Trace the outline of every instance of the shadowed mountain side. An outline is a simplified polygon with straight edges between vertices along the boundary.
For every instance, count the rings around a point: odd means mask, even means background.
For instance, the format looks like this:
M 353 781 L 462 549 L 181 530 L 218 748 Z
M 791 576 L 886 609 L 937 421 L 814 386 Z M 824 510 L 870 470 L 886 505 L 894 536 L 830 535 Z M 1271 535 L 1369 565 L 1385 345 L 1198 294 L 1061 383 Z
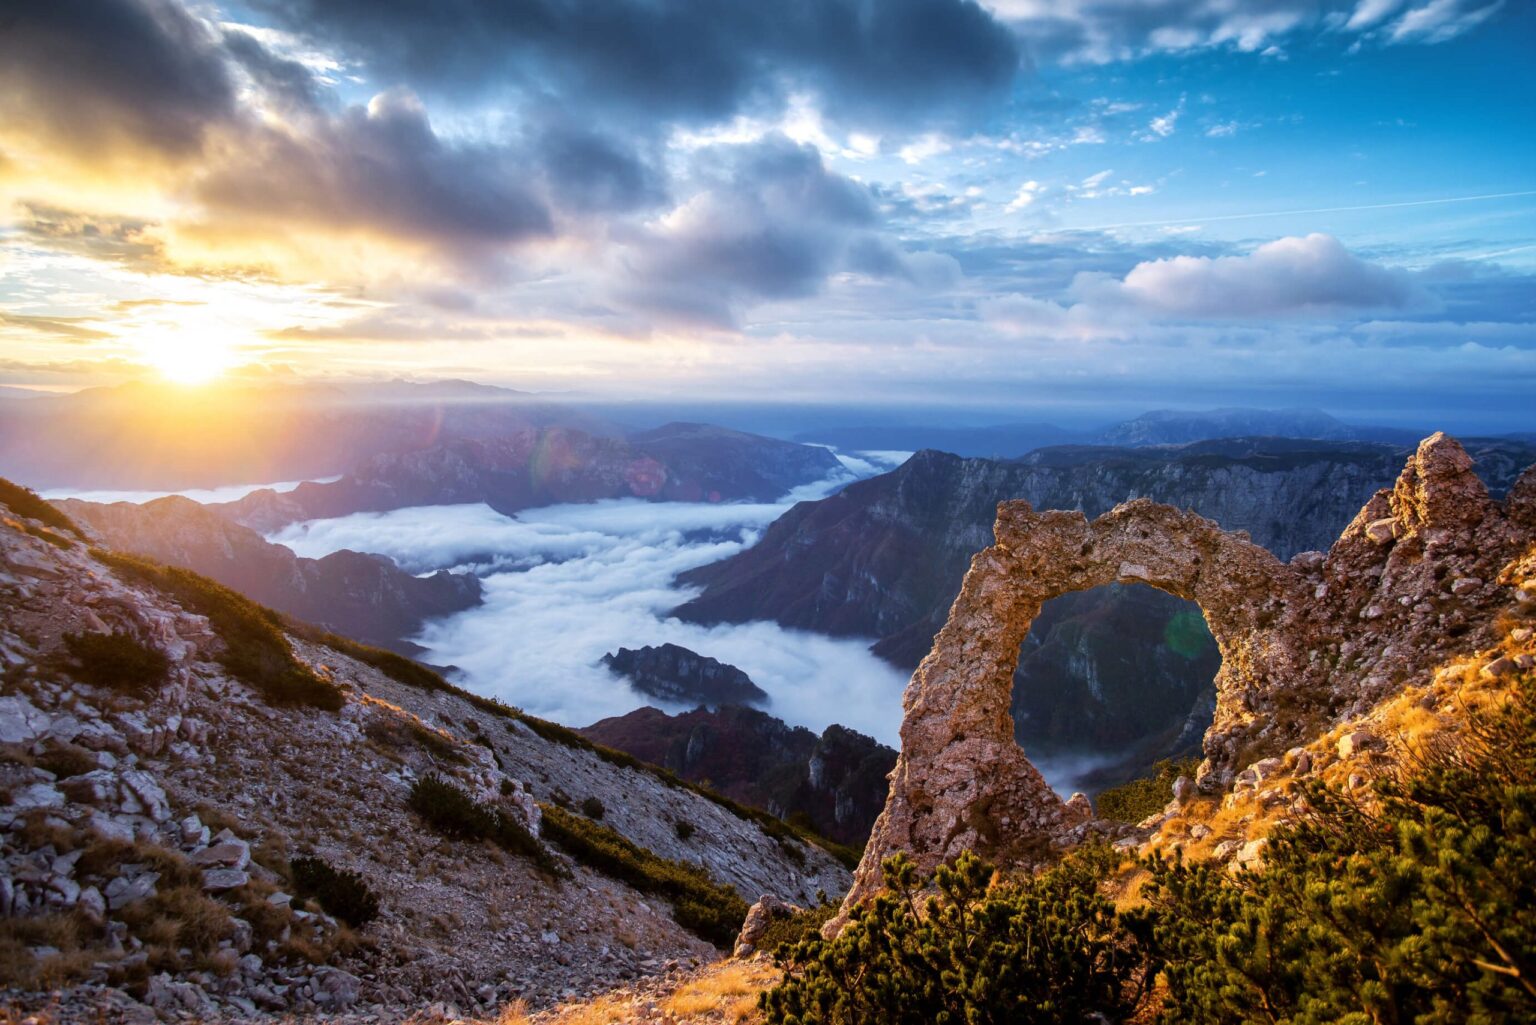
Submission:
M 266 533 L 296 521 L 418 506 L 483 502 L 504 515 L 542 505 L 631 497 L 657 501 L 775 501 L 794 487 L 826 478 L 842 466 L 827 450 L 703 425 L 675 424 L 625 440 L 561 428 L 523 430 L 493 439 L 451 441 L 428 449 L 375 456 L 333 483 L 305 483 L 287 494 L 265 489 L 216 508 L 235 521 Z
M 737 667 L 700 654 L 676 644 L 668 643 L 634 649 L 620 647 L 617 651 L 606 654 L 600 661 L 617 674 L 623 676 L 637 693 L 678 704 L 762 704 L 768 702 L 768 695 Z
M 702 708 L 672 716 L 650 706 L 600 721 L 579 731 L 591 740 L 669 769 L 687 779 L 792 821 L 801 821 L 825 836 L 852 845 L 863 844 L 886 798 L 886 775 L 896 761 L 896 752 L 864 735 L 835 724 L 819 736 L 804 727 L 791 727 L 767 713 L 738 706 L 725 706 L 713 711 Z
M 97 533 L 109 547 L 200 572 L 270 607 L 350 637 L 409 653 L 419 649 L 405 640 L 419 630 L 424 620 L 473 607 L 480 603 L 481 585 L 473 575 L 442 572 L 420 578 L 402 570 L 384 556 L 342 550 L 318 560 L 298 557 L 289 548 L 268 542 L 258 534 L 187 498 L 172 496 L 141 505 L 127 503 L 101 504 L 69 499 L 55 503 L 73 519 Z

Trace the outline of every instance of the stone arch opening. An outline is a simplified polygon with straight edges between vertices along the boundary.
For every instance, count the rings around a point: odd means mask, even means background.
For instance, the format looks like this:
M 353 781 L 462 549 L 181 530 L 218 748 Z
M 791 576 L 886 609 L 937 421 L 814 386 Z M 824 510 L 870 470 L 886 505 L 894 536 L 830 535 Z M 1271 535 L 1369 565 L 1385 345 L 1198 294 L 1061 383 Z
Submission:
M 1000 503 L 995 528 L 996 544 L 976 555 L 944 627 L 905 693 L 900 759 L 892 773 L 890 793 L 844 906 L 848 907 L 879 889 L 882 852 L 911 851 L 925 870 L 967 848 L 1011 865 L 1037 862 L 1093 813 L 1086 799 L 1061 801 L 1016 741 L 1011 705 L 1021 646 L 1047 600 L 1112 584 L 1143 584 L 1200 606 L 1221 655 L 1217 691 L 1225 674 L 1248 672 L 1259 658 L 1270 662 L 1271 674 L 1295 669 L 1282 649 L 1267 650 L 1277 609 L 1301 596 L 1300 574 L 1240 533 L 1228 533 L 1196 513 L 1135 499 L 1090 522 L 1081 512 L 1036 511 L 1024 500 Z M 1234 760 L 1238 739 L 1213 742 L 1208 732 L 1202 747 L 1214 780 Z
M 1010 700 L 1015 740 L 1059 795 L 1080 791 L 1092 795 L 1149 771 L 1159 759 L 1196 756 L 1214 708 L 1214 679 L 1221 662 L 1220 652 L 1198 605 L 1141 583 L 1109 583 L 1047 599 L 1022 642 Z

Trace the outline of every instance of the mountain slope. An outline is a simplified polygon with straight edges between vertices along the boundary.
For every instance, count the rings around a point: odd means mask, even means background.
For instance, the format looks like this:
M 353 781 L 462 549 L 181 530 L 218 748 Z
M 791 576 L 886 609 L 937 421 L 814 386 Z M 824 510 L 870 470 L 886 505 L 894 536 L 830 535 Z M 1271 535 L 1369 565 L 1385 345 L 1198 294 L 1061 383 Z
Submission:
M 106 504 L 67 500 L 55 503 L 70 516 L 100 536 L 108 547 L 196 571 L 284 613 L 362 641 L 410 651 L 406 638 L 418 632 L 424 620 L 474 607 L 480 600 L 480 582 L 472 575 L 441 571 L 425 578 L 406 573 L 385 557 L 343 550 L 318 560 L 301 557 L 190 499 L 172 496 L 139 505 L 125 502 Z
M 64 1017 L 98 1006 L 117 1016 L 336 1012 L 358 1002 L 412 1010 L 434 1000 L 481 1012 L 517 996 L 538 1004 L 715 954 L 685 923 L 698 919 L 682 895 L 692 888 L 723 909 L 722 885 L 749 900 L 770 889 L 806 903 L 818 889 L 841 893 L 849 874 L 830 855 L 775 824 L 554 726 L 454 689 L 414 663 L 291 625 L 203 579 L 90 549 L 61 522 L 34 520 L 21 497 L 0 512 L 0 647 L 6 691 L 0 702 L 0 902 L 0 951 L 9 977 L 26 985 L 6 998 L 35 1009 L 64 993 Z M 298 872 L 300 855 L 355 873 L 377 899 L 377 917 L 348 930 L 337 921 L 341 904 L 297 904 L 306 893 L 338 893 Z M 503 826 L 494 843 L 444 832 L 443 806 L 419 806 L 415 790 L 430 775 L 446 781 Z M 609 861 L 571 854 L 582 832 L 611 836 Z M 559 810 L 580 803 L 601 821 Z

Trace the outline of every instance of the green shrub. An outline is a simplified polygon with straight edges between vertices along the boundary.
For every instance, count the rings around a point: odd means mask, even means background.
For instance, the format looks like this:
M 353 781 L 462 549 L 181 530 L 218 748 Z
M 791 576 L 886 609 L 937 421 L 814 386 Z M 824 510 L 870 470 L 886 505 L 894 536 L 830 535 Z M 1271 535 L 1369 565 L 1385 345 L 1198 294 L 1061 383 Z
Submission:
M 299 895 L 315 900 L 327 913 L 355 927 L 360 927 L 375 919 L 379 912 L 379 899 L 359 873 L 348 870 L 337 869 L 319 857 L 309 856 L 292 859 L 290 863 L 290 873 L 293 884 Z
M 172 663 L 164 653 L 145 645 L 130 635 L 117 633 L 70 633 L 63 636 L 65 647 L 76 664 L 70 674 L 90 685 L 140 697 L 147 697 L 159 689 L 166 681 Z
M 1128 823 L 1136 823 L 1162 810 L 1172 798 L 1172 784 L 1181 776 L 1193 777 L 1198 770 L 1199 758 L 1176 761 L 1164 760 L 1156 763 L 1151 774 L 1101 792 L 1094 802 L 1097 813 L 1103 818 Z
M 594 795 L 585 799 L 581 803 L 581 810 L 583 814 L 592 819 L 597 820 L 601 820 L 605 814 L 605 808 L 603 802 Z
M 461 789 L 432 773 L 419 779 L 413 786 L 408 802 L 409 806 L 437 831 L 448 837 L 461 840 L 487 840 L 515 854 L 529 858 L 542 871 L 557 878 L 568 877 L 569 873 L 521 823 L 494 807 L 476 801 Z
M 936 1023 L 975 1025 L 1027 1025 L 1125 1019 L 1149 989 L 1156 969 L 1143 944 L 1121 924 L 1112 901 L 1100 889 L 1117 861 L 1110 851 L 1097 847 L 1082 849 L 1045 872 L 992 886 L 993 867 L 967 851 L 951 866 L 940 866 L 931 880 L 936 892 L 924 900 L 919 892 L 925 884 L 904 854 L 891 858 L 882 866 L 887 890 L 855 911 L 847 927 L 830 942 L 811 930 L 778 957 L 785 979 L 761 997 L 760 1006 L 774 1025 L 932 1025 Z
M 774 917 L 756 945 L 758 951 L 774 955 L 785 952 L 794 945 L 814 935 L 819 935 L 821 927 L 837 913 L 840 903 L 829 900 L 825 893 L 820 892 L 817 905 L 794 914 Z
M 665 859 L 637 845 L 610 828 L 585 819 L 553 805 L 544 805 L 543 833 L 583 864 L 644 892 L 657 894 L 672 901 L 675 921 L 716 946 L 727 947 L 733 942 L 749 907 L 731 888 L 715 882 L 702 867 Z
M 19 517 L 38 521 L 53 529 L 79 537 L 83 537 L 79 529 L 67 515 L 32 490 L 0 477 L 0 501 Z
M 1264 852 L 1265 870 L 1232 878 L 1215 866 L 1153 863 L 1147 915 L 1167 964 L 1168 1000 L 1159 1022 L 1210 1025 L 1229 1022 L 1307 1025 L 1336 1022 L 1494 1025 L 1501 1022 L 1536 1021 L 1536 683 L 1528 676 L 1517 682 L 1509 705 L 1494 715 L 1473 715 L 1456 740 L 1438 743 L 1377 787 L 1379 801 L 1369 806 L 1345 792 L 1315 786 L 1307 795 L 1313 811 L 1303 820 L 1272 835 Z
M 193 571 L 96 549 L 92 554 L 124 575 L 152 585 L 195 613 L 206 616 L 226 647 L 218 660 L 231 675 L 256 689 L 269 704 L 308 706 L 330 711 L 340 710 L 344 701 L 341 690 L 297 660 L 283 632 L 284 620 L 276 613 Z

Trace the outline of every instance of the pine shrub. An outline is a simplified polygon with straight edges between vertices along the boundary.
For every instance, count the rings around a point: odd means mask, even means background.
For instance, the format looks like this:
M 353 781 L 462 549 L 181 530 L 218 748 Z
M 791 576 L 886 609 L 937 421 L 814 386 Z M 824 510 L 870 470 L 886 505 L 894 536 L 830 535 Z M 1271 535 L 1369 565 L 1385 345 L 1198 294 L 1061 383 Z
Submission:
M 1119 822 L 1136 823 L 1162 810 L 1172 798 L 1172 785 L 1179 776 L 1193 777 L 1198 770 L 1199 759 L 1187 759 L 1178 761 L 1164 760 L 1157 762 L 1149 775 L 1101 792 L 1094 801 L 1095 809 L 1101 817 Z
M 302 896 L 313 899 L 329 914 L 355 927 L 361 927 L 377 917 L 379 910 L 379 899 L 360 874 L 349 870 L 337 869 L 319 857 L 297 857 L 290 862 L 290 874 L 296 890 Z
M 163 653 L 147 646 L 127 633 L 66 633 L 63 638 L 65 647 L 75 664 L 70 673 L 85 684 L 146 698 L 159 690 L 166 680 L 171 666 L 169 658 Z
M 1218 1023 L 1479 1025 L 1536 1020 L 1536 684 L 1529 676 L 1516 683 L 1511 701 L 1495 715 L 1473 714 L 1458 738 L 1431 747 L 1377 787 L 1377 801 L 1366 804 L 1341 791 L 1315 787 L 1308 796 L 1312 814 L 1270 837 L 1262 873 L 1241 873 L 1236 880 L 1212 866 L 1153 863 L 1147 916 L 1167 963 L 1168 1001 L 1159 1022 L 1211 1025 Z
M 476 801 L 461 789 L 434 773 L 416 780 L 408 800 L 408 805 L 438 832 L 453 839 L 489 841 L 514 854 L 529 858 L 543 873 L 558 878 L 569 877 L 569 872 L 522 824 L 496 807 Z
M 777 957 L 786 974 L 782 982 L 762 996 L 760 1005 L 772 1025 L 942 1025 L 1036 1025 L 1084 1022 L 1096 1014 L 1120 1021 L 1134 1008 L 1151 983 L 1156 968 L 1142 942 L 1121 923 L 1112 901 L 1100 889 L 1117 860 L 1105 848 L 1084 848 L 1045 872 L 992 885 L 993 867 L 968 851 L 924 881 L 908 858 L 899 854 L 883 864 L 886 892 L 855 910 L 848 926 L 830 942 L 812 931 Z M 935 892 L 925 898 L 920 893 L 930 882 Z

